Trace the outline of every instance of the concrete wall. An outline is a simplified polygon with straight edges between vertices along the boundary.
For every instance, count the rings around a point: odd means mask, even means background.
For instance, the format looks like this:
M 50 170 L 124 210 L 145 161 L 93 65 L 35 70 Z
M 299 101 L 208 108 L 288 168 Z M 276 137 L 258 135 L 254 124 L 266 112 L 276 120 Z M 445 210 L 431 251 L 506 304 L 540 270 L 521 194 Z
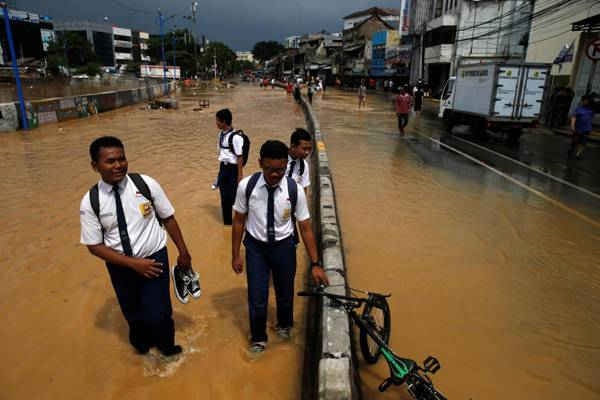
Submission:
M 323 264 L 331 285 L 328 292 L 342 295 L 346 294 L 345 266 L 341 235 L 337 217 L 335 196 L 326 147 L 321 134 L 319 123 L 311 107 L 305 98 L 302 98 L 302 105 L 306 118 L 308 127 L 315 139 L 314 163 L 316 174 L 316 185 L 311 189 L 315 192 L 317 217 L 314 219 L 320 242 Z M 318 368 L 318 398 L 325 400 L 348 400 L 358 398 L 358 391 L 354 379 L 354 365 L 352 354 L 349 316 L 342 310 L 330 307 L 328 302 L 325 298 L 320 311 L 321 319 L 319 326 L 321 335 L 320 352 L 317 358 Z
M 164 90 L 163 83 L 162 84 L 148 85 L 144 88 L 105 92 L 94 94 L 31 101 L 26 103 L 27 117 L 29 121 L 30 129 L 36 128 L 38 125 L 79 118 L 83 118 L 89 116 L 161 97 Z M 5 103 L 0 105 L 0 132 L 10 132 L 21 128 L 20 112 L 18 103 Z M 175 89 L 175 84 L 171 83 L 168 87 L 170 92 Z

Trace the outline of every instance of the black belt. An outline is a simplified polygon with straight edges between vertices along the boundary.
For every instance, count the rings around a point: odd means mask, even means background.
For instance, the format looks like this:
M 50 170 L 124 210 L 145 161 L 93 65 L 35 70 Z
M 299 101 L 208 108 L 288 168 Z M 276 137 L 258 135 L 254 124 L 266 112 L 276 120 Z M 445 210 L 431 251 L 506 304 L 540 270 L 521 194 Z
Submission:
M 268 246 L 270 246 L 277 245 L 289 240 L 294 237 L 294 234 L 290 235 L 283 239 L 271 243 L 257 239 L 251 235 L 248 231 L 245 231 L 245 235 L 244 240 L 247 240 L 255 243 L 259 245 Z
M 235 166 L 237 167 L 237 164 L 235 163 L 233 163 L 225 161 L 221 161 L 221 163 L 219 164 L 226 166 L 230 166 L 228 165 Z

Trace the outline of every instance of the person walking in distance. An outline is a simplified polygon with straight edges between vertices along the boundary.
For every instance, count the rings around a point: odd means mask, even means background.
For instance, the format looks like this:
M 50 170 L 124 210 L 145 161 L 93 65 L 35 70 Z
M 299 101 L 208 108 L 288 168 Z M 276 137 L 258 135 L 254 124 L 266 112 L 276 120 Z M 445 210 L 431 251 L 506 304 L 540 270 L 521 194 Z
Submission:
M 219 165 L 218 186 L 220 193 L 221 200 L 222 216 L 224 225 L 232 225 L 232 208 L 238 183 L 243 177 L 243 147 L 244 141 L 241 135 L 237 134 L 232 127 L 232 112 L 228 109 L 221 109 L 216 114 L 216 125 L 220 130 L 218 142 L 218 157 Z
M 362 79 L 358 90 L 358 107 L 360 110 L 361 106 L 366 106 L 366 100 L 367 90 L 366 86 L 365 81 L 366 80 Z
M 89 149 L 92 167 L 102 179 L 84 195 L 80 205 L 81 241 L 91 253 L 105 261 L 122 312 L 129 326 L 129 341 L 139 354 L 146 354 L 153 345 L 166 357 L 181 353 L 182 348 L 174 343 L 175 334 L 169 288 L 169 264 L 166 243 L 168 233 L 178 250 L 177 264 L 191 274 L 191 258 L 174 214 L 174 209 L 159 183 L 150 176 L 128 173 L 128 163 L 122 142 L 117 137 L 105 136 L 92 141 Z
M 400 93 L 396 96 L 395 101 L 395 106 L 398 122 L 399 134 L 403 137 L 405 133 L 404 129 L 408 122 L 411 105 L 411 96 L 407 92 L 404 87 L 400 89 Z
M 265 350 L 268 339 L 266 328 L 269 286 L 269 279 L 271 274 L 275 290 L 277 309 L 277 335 L 284 339 L 289 339 L 293 322 L 294 283 L 296 271 L 296 244 L 294 239 L 292 217 L 298 221 L 302 238 L 311 261 L 311 276 L 317 284 L 328 284 L 327 276 L 318 257 L 316 242 L 313 234 L 306 197 L 303 190 L 299 190 L 295 181 L 285 175 L 289 152 L 285 144 L 275 139 L 264 142 L 260 150 L 259 164 L 262 171 L 246 178 L 241 181 L 238 188 L 234 208 L 234 221 L 232 231 L 232 270 L 239 275 L 244 271 L 244 263 L 240 254 L 240 246 L 244 235 L 245 252 L 251 339 L 249 351 L 259 353 Z
M 574 156 L 578 159 L 581 157 L 585 149 L 588 137 L 592 130 L 594 112 L 591 106 L 591 97 L 585 94 L 581 99 L 580 105 L 575 110 L 571 118 L 572 143 L 569 153 L 570 156 Z
M 419 116 L 422 109 L 422 108 L 424 93 L 421 87 L 422 86 L 417 85 L 414 92 L 414 102 L 413 109 L 416 115 Z

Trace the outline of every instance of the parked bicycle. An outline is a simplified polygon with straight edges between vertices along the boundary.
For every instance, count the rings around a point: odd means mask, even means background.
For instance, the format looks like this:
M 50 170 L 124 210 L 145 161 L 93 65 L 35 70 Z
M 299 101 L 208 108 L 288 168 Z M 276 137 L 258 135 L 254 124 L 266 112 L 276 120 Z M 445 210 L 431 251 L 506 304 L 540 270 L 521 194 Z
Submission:
M 391 331 L 391 319 L 389 306 L 387 300 L 390 295 L 368 292 L 364 292 L 367 297 L 359 297 L 338 295 L 326 292 L 326 288 L 320 287 L 310 291 L 302 291 L 297 294 L 301 296 L 315 296 L 329 298 L 330 306 L 344 309 L 359 328 L 359 337 L 360 347 L 364 360 L 371 364 L 376 363 L 382 354 L 390 369 L 390 376 L 383 381 L 378 388 L 381 393 L 386 390 L 392 385 L 398 386 L 406 384 L 408 391 L 415 400 L 446 400 L 443 394 L 436 390 L 429 376 L 435 374 L 441 367 L 437 359 L 431 356 L 427 357 L 422 366 L 418 365 L 416 361 L 396 355 L 388 345 Z M 356 310 L 363 307 L 360 316 Z M 351 291 L 362 292 L 355 289 Z

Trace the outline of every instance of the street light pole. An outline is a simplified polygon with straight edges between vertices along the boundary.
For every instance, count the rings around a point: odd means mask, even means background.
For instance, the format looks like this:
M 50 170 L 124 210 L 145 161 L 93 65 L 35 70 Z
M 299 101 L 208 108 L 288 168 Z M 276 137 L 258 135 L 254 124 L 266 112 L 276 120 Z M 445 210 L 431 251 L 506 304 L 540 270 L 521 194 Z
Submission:
M 217 64 L 216 53 L 216 49 L 215 47 L 213 59 L 214 63 L 213 67 L 214 71 L 214 76 L 215 82 L 217 79 Z
M 193 29 L 192 34 L 194 33 L 196 22 L 196 13 L 198 4 L 197 0 L 192 3 L 191 9 L 192 13 Z M 194 53 L 195 71 L 195 75 L 197 78 L 198 72 L 198 66 L 197 45 L 196 39 L 194 37 Z
M 165 55 L 164 44 L 164 17 L 160 9 L 158 9 L 159 23 L 160 27 L 161 45 L 161 53 L 163 65 L 163 75 L 164 91 L 164 95 L 167 95 L 168 91 L 166 72 L 167 72 L 167 64 Z
M 9 46 L 12 62 L 13 71 L 15 76 L 15 80 L 17 89 L 17 92 L 21 114 L 21 120 L 22 126 L 24 130 L 28 130 L 29 128 L 26 112 L 25 104 L 20 77 L 19 71 L 16 59 L 16 55 L 14 45 L 12 33 L 8 11 L 8 7 L 5 2 L 1 2 L 0 5 L 3 11 L 4 20 L 5 24 L 5 28 Z

